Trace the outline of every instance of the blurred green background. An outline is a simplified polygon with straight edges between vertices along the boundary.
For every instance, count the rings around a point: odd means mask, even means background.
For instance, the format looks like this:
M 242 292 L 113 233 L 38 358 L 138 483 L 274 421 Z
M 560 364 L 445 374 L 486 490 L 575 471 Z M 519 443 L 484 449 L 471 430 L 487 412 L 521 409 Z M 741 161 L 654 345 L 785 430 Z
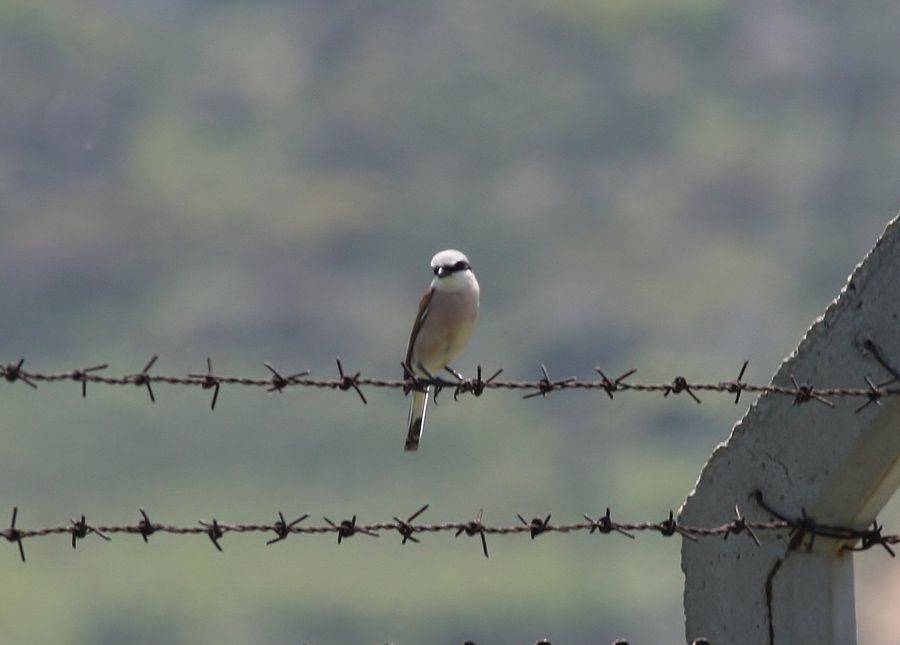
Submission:
M 636 366 L 641 380 L 727 380 L 750 358 L 749 380 L 765 382 L 838 290 L 900 204 L 900 67 L 896 62 L 897 3 L 727 2 L 723 0 L 492 0 L 488 2 L 217 2 L 198 0 L 1 0 L 0 13 L 0 359 L 50 371 L 107 362 L 116 374 L 136 372 L 156 352 L 160 374 L 203 371 L 207 354 L 221 373 L 265 376 L 261 361 L 331 377 L 335 354 L 368 376 L 396 377 L 432 253 L 453 246 L 469 254 L 483 287 L 482 319 L 458 369 L 504 367 L 509 378 L 537 379 L 541 361 L 557 376 L 592 377 L 595 364 L 614 374 Z M 72 383 L 31 390 L 20 384 L 0 387 L 0 514 L 20 505 L 19 526 L 62 525 L 78 513 L 98 522 L 134 522 L 140 504 L 159 522 L 272 521 L 276 513 L 383 520 L 431 504 L 424 521 L 469 520 L 483 507 L 487 523 L 550 513 L 561 523 L 610 507 L 623 521 L 661 519 L 687 496 L 705 459 L 746 408 L 709 395 L 699 407 L 689 399 L 562 393 L 525 401 L 509 391 L 432 408 L 420 453 L 402 453 L 408 401 L 395 391 L 368 391 L 369 407 L 342 393 L 306 390 L 275 395 L 226 387 L 212 413 L 207 393 L 158 386 L 156 405 L 139 388 L 90 388 L 86 401 Z M 0 553 L 0 623 L 5 640 L 27 643 L 452 643 L 605 642 L 672 643 L 683 641 L 679 543 L 655 535 L 629 540 L 585 535 L 495 538 L 487 561 L 474 540 L 438 535 L 401 548 L 398 538 L 295 538 L 265 549 L 262 537 L 229 536 L 218 554 L 205 538 L 87 539 L 73 553 L 64 536 L 28 542 L 28 565 L 20 565 L 13 544 Z M 896 643 L 900 575 L 878 554 L 866 554 L 859 580 L 863 643 Z M 896 509 L 885 523 L 900 527 Z

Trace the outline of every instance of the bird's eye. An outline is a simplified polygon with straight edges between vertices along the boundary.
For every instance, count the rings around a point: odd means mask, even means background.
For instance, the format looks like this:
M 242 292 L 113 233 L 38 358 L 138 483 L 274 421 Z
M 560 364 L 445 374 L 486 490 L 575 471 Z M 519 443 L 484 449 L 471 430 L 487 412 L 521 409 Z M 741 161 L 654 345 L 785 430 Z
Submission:
M 433 267 L 432 266 L 434 275 L 438 275 L 440 271 L 440 267 L 435 266 L 437 267 Z

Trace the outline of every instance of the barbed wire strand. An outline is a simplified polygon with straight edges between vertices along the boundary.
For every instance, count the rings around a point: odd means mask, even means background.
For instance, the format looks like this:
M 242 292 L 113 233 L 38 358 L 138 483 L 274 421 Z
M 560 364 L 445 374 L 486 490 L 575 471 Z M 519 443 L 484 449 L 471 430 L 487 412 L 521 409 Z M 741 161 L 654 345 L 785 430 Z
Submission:
M 435 401 L 444 389 L 452 391 L 455 401 L 467 393 L 479 398 L 486 390 L 511 390 L 524 392 L 523 398 L 545 397 L 556 391 L 602 391 L 612 400 L 617 393 L 661 394 L 665 397 L 684 393 L 697 403 L 702 403 L 698 393 L 722 393 L 733 395 L 735 404 L 739 403 L 743 393 L 776 395 L 791 398 L 794 406 L 814 401 L 833 409 L 835 397 L 865 399 L 856 409 L 857 414 L 871 405 L 881 406 L 881 399 L 900 395 L 900 386 L 889 387 L 900 379 L 900 372 L 887 361 L 877 344 L 867 338 L 863 346 L 890 376 L 888 380 L 876 383 L 868 374 L 861 377 L 866 387 L 821 386 L 801 381 L 794 374 L 790 375 L 791 385 L 755 384 L 742 380 L 750 362 L 745 360 L 735 380 L 712 382 L 693 382 L 680 375 L 668 382 L 644 383 L 628 380 L 638 371 L 633 368 L 614 378 L 610 377 L 599 367 L 594 368 L 600 378 L 589 380 L 572 377 L 553 380 L 545 364 L 540 366 L 542 376 L 537 380 L 499 380 L 504 369 L 497 369 L 485 378 L 482 366 L 478 364 L 475 378 L 468 378 L 449 368 L 454 380 L 431 376 L 425 378 L 415 375 L 408 365 L 403 365 L 403 379 L 365 378 L 360 371 L 346 371 L 340 357 L 336 358 L 338 378 L 311 379 L 309 370 L 285 374 L 267 361 L 263 364 L 270 375 L 263 377 L 233 376 L 214 373 L 211 357 L 207 359 L 207 371 L 183 376 L 164 375 L 151 373 L 159 355 L 153 355 L 140 372 L 116 376 L 100 374 L 108 364 L 57 372 L 26 371 L 24 358 L 0 366 L 0 377 L 9 383 L 20 381 L 36 390 L 39 383 L 77 382 L 81 384 L 82 396 L 87 397 L 87 384 L 111 386 L 136 386 L 146 389 L 151 402 L 157 402 L 153 384 L 213 389 L 211 408 L 215 409 L 222 385 L 264 388 L 269 393 L 279 393 L 293 386 L 354 392 L 364 405 L 368 403 L 363 388 L 402 389 L 405 394 L 428 387 L 435 388 Z
M 803 542 L 810 551 L 817 536 L 848 542 L 847 549 L 861 552 L 880 545 L 893 557 L 891 546 L 900 543 L 900 535 L 886 535 L 876 521 L 867 529 L 820 524 L 802 510 L 799 517 L 789 518 L 765 503 L 761 492 L 755 490 L 750 497 L 775 520 L 762 522 L 747 520 L 736 505 L 734 518 L 719 525 L 703 527 L 679 524 L 672 510 L 663 521 L 624 522 L 612 520 L 610 508 L 597 517 L 584 513 L 584 521 L 561 524 L 551 524 L 552 513 L 530 519 L 518 514 L 519 523 L 505 526 L 484 524 L 481 510 L 473 520 L 435 523 L 414 523 L 430 506 L 424 505 L 405 519 L 395 516 L 389 522 L 359 523 L 357 515 L 336 522 L 324 516 L 324 525 L 305 525 L 310 514 L 303 514 L 289 523 L 282 512 L 278 512 L 276 521 L 269 523 L 226 523 L 215 519 L 199 521 L 196 525 L 183 526 L 154 522 L 143 508 L 139 509 L 140 520 L 131 524 L 90 524 L 84 514 L 66 524 L 32 529 L 17 527 L 18 507 L 13 508 L 10 526 L 0 531 L 0 537 L 17 545 L 21 561 L 25 562 L 24 541 L 54 535 L 70 535 L 72 548 L 77 548 L 78 541 L 93 535 L 105 541 L 118 534 L 139 535 L 146 543 L 154 534 L 185 535 L 206 535 L 217 550 L 223 551 L 221 540 L 230 533 L 259 533 L 273 536 L 265 542 L 270 546 L 293 536 L 335 535 L 339 545 L 357 534 L 377 538 L 388 533 L 398 533 L 402 544 L 419 543 L 425 534 L 452 533 L 456 536 L 478 537 L 484 557 L 489 557 L 487 536 L 529 535 L 532 540 L 548 533 L 567 535 L 583 532 L 601 535 L 617 534 L 633 540 L 636 533 L 656 533 L 665 537 L 679 536 L 691 540 L 720 536 L 727 540 L 731 536 L 745 533 L 756 546 L 760 545 L 759 533 L 789 530 L 790 549 L 798 548 Z

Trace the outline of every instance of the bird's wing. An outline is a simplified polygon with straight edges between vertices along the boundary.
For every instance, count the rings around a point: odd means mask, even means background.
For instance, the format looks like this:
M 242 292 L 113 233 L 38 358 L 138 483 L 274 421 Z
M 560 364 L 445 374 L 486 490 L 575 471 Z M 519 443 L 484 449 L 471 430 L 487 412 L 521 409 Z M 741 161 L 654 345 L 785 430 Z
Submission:
M 428 287 L 419 304 L 418 310 L 415 322 L 412 329 L 408 345 L 405 361 L 407 366 L 413 369 L 412 360 L 412 355 L 415 342 L 420 331 L 427 317 L 432 297 L 434 293 L 434 287 Z

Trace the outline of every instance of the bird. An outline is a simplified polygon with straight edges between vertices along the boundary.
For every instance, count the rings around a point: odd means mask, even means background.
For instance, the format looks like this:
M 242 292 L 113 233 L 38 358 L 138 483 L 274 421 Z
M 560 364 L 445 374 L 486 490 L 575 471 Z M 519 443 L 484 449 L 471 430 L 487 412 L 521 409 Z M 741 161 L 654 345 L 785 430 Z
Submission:
M 421 299 L 409 340 L 404 366 L 410 370 L 412 376 L 430 378 L 449 365 L 463 350 L 471 337 L 478 315 L 480 303 L 480 288 L 467 256 L 456 249 L 446 249 L 434 255 L 430 263 L 434 277 Z M 428 399 L 432 386 L 413 390 L 408 421 L 408 429 L 404 451 L 417 451 L 421 438 Z

